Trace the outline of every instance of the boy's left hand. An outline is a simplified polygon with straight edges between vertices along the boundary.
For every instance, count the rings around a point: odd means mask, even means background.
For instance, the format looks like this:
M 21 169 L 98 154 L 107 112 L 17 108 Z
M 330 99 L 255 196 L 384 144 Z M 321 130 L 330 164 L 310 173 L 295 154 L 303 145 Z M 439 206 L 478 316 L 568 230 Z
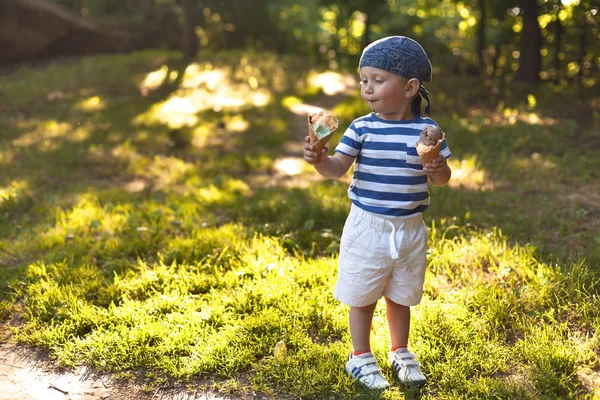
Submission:
M 447 164 L 446 159 L 442 155 L 438 155 L 435 159 L 430 162 L 423 165 L 423 171 L 427 176 L 431 178 L 434 176 L 439 175 L 446 172 Z

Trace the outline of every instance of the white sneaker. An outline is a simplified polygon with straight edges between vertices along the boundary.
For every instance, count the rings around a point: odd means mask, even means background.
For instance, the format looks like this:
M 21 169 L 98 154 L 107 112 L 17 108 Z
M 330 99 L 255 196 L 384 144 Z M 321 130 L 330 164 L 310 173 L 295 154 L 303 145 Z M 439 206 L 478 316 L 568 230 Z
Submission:
M 400 348 L 394 352 L 390 351 L 388 354 L 389 361 L 397 374 L 400 381 L 404 384 L 419 386 L 424 386 L 427 380 L 420 370 L 420 364 L 417 360 L 417 355 L 404 348 Z
M 369 389 L 385 389 L 389 387 L 389 383 L 383 376 L 372 353 L 365 353 L 358 356 L 353 356 L 352 352 L 351 352 L 346 363 L 345 368 L 346 373 L 358 380 Z

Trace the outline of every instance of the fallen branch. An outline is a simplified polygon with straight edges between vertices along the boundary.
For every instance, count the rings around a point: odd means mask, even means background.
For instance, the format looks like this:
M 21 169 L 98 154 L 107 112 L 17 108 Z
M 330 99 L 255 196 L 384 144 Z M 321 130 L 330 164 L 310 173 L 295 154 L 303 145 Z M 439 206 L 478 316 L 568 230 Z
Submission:
M 56 390 L 64 394 L 64 395 L 68 395 L 70 393 L 67 391 L 65 391 L 55 386 L 54 384 L 50 383 L 49 386 L 49 388 Z

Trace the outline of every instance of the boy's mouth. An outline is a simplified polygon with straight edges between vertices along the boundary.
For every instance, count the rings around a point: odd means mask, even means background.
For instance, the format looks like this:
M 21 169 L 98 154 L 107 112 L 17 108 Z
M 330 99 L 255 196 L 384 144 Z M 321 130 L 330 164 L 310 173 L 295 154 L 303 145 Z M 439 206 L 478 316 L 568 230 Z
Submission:
M 367 100 L 368 105 L 372 108 L 374 108 L 374 107 L 378 102 L 378 100 Z

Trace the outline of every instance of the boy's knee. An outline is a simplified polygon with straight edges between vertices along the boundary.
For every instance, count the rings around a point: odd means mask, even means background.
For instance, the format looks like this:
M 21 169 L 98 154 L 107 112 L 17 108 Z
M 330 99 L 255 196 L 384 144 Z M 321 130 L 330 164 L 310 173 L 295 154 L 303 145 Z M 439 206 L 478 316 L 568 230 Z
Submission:
M 372 312 L 375 308 L 377 304 L 377 302 L 375 302 L 366 306 L 359 306 L 361 307 L 354 306 L 350 306 L 351 310 L 355 310 L 357 312 Z
M 387 306 L 391 306 L 399 308 L 405 308 L 410 309 L 410 306 L 404 305 L 394 301 L 388 297 L 386 296 L 384 296 L 385 301 Z

